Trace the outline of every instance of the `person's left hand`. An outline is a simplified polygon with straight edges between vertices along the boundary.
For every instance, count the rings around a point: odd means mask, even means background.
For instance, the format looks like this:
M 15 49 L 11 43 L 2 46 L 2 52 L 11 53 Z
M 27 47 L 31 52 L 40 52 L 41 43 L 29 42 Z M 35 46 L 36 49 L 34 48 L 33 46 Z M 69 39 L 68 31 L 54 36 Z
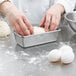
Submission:
M 48 30 L 52 31 L 57 29 L 61 19 L 61 14 L 65 13 L 64 12 L 64 7 L 60 4 L 56 4 L 54 5 L 50 8 L 48 9 L 42 22 L 41 21 L 40 27 L 43 27 L 45 24 L 45 30 L 47 33 Z M 49 26 L 50 24 L 50 28 Z

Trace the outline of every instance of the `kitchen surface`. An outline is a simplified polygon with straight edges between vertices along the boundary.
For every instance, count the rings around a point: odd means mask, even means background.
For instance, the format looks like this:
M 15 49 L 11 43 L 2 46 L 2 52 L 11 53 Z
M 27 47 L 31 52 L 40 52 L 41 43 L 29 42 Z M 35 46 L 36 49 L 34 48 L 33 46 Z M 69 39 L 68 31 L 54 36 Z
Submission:
M 53 49 L 57 48 L 63 43 L 64 43 L 71 46 L 73 49 L 76 56 L 76 36 L 75 32 L 73 32 L 66 21 L 62 21 L 60 25 L 61 31 L 58 36 L 58 38 L 56 42 L 49 43 L 45 44 L 32 47 L 27 48 L 23 48 L 16 44 L 16 43 L 13 33 L 8 38 L 4 39 L 0 39 L 0 76 L 76 76 L 76 57 L 74 60 L 71 64 L 65 65 L 62 64 L 58 62 L 59 63 L 50 63 L 47 58 L 48 53 Z

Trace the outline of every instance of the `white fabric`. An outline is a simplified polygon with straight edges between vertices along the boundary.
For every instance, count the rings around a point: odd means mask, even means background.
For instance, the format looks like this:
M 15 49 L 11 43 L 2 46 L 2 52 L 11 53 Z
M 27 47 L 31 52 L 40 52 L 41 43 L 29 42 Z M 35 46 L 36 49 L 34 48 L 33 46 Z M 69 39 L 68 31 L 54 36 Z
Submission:
M 64 6 L 65 10 L 65 12 L 72 12 L 75 7 L 76 0 L 56 0 L 55 3 L 58 3 Z
M 5 0 L 0 0 L 0 4 L 1 3 Z
M 25 13 L 25 14 L 31 23 L 32 24 L 40 24 L 40 23 L 42 20 L 45 13 L 48 8 L 49 8 L 50 4 L 52 5 L 54 2 L 54 0 L 10 0 L 13 1 L 16 6 Z M 73 10 L 75 5 L 75 0 L 56 0 L 55 3 L 59 3 L 63 5 L 65 9 L 66 12 L 69 12 Z

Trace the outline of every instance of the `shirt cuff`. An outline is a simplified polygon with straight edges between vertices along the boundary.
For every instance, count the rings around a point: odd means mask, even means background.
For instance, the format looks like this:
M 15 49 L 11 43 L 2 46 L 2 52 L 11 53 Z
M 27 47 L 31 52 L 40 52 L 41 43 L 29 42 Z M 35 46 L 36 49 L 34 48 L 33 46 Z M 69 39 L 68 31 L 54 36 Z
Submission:
M 64 6 L 65 12 L 72 12 L 74 10 L 75 6 L 75 0 L 59 0 L 55 1 L 55 4 L 60 4 Z

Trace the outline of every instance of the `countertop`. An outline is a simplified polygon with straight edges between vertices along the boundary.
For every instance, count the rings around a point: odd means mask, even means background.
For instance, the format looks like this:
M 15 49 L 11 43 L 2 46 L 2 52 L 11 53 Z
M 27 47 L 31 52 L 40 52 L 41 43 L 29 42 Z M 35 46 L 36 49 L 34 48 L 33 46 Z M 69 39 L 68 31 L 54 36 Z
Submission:
M 0 76 L 76 76 L 76 57 L 75 60 L 73 62 L 73 63 L 66 65 L 65 65 L 58 63 L 49 63 L 49 62 L 47 58 L 47 54 L 53 49 L 57 48 L 63 43 L 70 45 L 73 49 L 76 56 L 76 37 L 75 32 L 73 32 L 67 23 L 62 23 L 62 25 L 60 27 L 62 31 L 59 33 L 58 40 L 56 42 L 50 43 L 45 44 L 41 45 L 28 48 L 23 48 L 16 44 L 15 39 L 13 34 L 12 32 L 11 36 L 6 39 L 0 39 Z

